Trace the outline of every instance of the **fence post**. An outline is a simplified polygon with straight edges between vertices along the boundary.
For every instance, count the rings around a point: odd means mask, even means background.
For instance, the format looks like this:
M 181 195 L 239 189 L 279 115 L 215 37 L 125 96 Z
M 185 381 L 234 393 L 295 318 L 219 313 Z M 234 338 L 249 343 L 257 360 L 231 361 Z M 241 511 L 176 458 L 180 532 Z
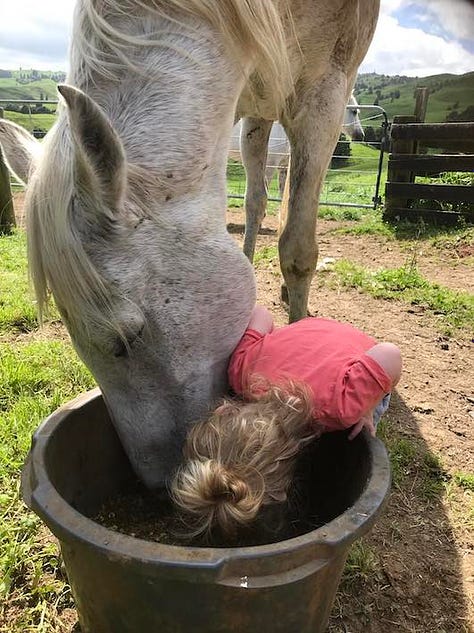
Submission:
M 425 87 L 418 87 L 415 91 L 415 106 L 414 115 L 418 123 L 424 123 L 425 121 L 429 95 L 429 88 Z
M 10 183 L 10 175 L 8 169 L 4 163 L 2 150 L 0 146 L 0 234 L 6 234 L 11 233 L 12 229 L 16 226 L 16 223 L 13 204 Z
M 3 153 L 0 145 L 0 234 L 9 234 L 16 225 L 10 182 L 10 175 L 3 159 Z M 3 108 L 0 108 L 0 118 L 3 118 Z
M 390 196 L 385 192 L 385 205 L 383 215 L 383 220 L 392 220 L 397 214 L 397 209 L 407 207 L 408 203 L 408 199 L 394 198 Z M 389 157 L 387 172 L 387 182 L 408 183 L 414 182 L 414 174 L 408 171 L 395 169 L 391 166 L 390 155 Z M 391 139 L 391 154 L 414 154 L 415 142 L 412 140 L 407 140 Z M 393 120 L 393 125 L 400 124 L 415 123 L 416 119 L 414 115 L 406 115 L 402 116 L 395 116 Z

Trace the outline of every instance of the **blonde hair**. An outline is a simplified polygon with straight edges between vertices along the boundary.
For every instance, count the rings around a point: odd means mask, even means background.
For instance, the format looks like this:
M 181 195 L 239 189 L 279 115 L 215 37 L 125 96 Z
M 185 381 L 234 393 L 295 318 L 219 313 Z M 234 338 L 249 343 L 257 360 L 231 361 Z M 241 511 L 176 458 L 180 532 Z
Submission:
M 190 431 L 184 449 L 185 461 L 176 474 L 171 485 L 171 496 L 181 512 L 183 521 L 187 526 L 186 537 L 219 535 L 228 538 L 235 537 L 239 529 L 251 524 L 263 506 L 286 501 L 297 457 L 303 447 L 321 434 L 321 428 L 312 420 L 311 401 L 306 387 L 289 384 L 284 387 L 272 386 L 259 398 L 249 402 L 226 400 L 215 410 L 209 418 L 195 425 Z

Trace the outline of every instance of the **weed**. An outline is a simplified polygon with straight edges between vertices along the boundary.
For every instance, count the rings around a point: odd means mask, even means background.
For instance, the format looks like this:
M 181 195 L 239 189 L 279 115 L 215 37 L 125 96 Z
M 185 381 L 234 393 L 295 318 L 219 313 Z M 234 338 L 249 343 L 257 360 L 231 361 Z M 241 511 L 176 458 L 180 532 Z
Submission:
M 349 552 L 344 571 L 341 583 L 341 590 L 348 589 L 356 583 L 364 583 L 369 581 L 379 574 L 380 567 L 379 560 L 374 550 L 366 543 L 362 539 L 354 543 Z
M 261 263 L 267 263 L 265 264 L 274 263 L 278 263 L 278 248 L 275 246 L 266 246 L 256 252 L 254 258 L 254 265 L 257 265 Z
M 452 330 L 465 328 L 474 331 L 474 296 L 465 292 L 457 292 L 448 288 L 430 282 L 421 275 L 413 264 L 394 269 L 383 269 L 373 272 L 369 271 L 346 260 L 341 260 L 335 264 L 334 270 L 342 286 L 354 287 L 379 299 L 396 300 L 423 307 L 430 310 L 441 318 L 444 334 L 451 334 Z
M 443 467 L 440 457 L 429 451 L 423 453 L 421 467 L 420 496 L 428 500 L 436 498 L 445 491 L 445 483 L 449 480 L 449 476 Z
M 354 221 L 358 222 L 362 219 L 363 215 L 363 210 L 358 208 L 352 207 L 343 207 L 325 206 L 321 206 L 319 210 L 319 217 L 322 219 L 336 221 Z
M 394 237 L 394 231 L 389 225 L 384 223 L 378 213 L 371 213 L 364 216 L 363 215 L 357 224 L 351 226 L 339 228 L 335 230 L 336 233 L 358 235 L 380 235 L 390 239 Z
M 461 488 L 468 491 L 474 492 L 474 474 L 468 473 L 456 472 L 453 477 L 455 483 Z

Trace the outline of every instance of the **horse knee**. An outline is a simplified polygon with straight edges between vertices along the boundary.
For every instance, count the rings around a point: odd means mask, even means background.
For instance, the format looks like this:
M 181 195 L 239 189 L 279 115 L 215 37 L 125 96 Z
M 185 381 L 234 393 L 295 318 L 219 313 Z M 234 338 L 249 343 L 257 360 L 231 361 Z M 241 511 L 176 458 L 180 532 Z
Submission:
M 292 236 L 288 236 L 288 232 L 284 230 L 279 240 L 280 267 L 286 282 L 289 286 L 293 282 L 298 282 L 312 277 L 316 267 L 318 255 L 318 246 L 315 239 L 296 239 Z

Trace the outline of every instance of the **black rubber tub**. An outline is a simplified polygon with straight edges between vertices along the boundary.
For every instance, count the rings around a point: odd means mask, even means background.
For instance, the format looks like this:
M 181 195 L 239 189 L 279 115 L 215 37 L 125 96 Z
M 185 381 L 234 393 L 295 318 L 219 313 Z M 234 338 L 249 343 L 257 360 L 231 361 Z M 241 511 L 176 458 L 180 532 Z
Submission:
M 298 495 L 309 526 L 313 515 L 323 525 L 298 536 L 263 545 L 230 548 L 178 547 L 139 539 L 110 530 L 92 520 L 104 502 L 126 489 L 135 478 L 111 423 L 99 391 L 95 390 L 69 403 L 47 418 L 34 435 L 32 447 L 23 471 L 22 488 L 25 501 L 43 520 L 60 542 L 83 633 L 322 633 L 325 629 L 350 545 L 371 528 L 382 508 L 390 487 L 390 467 L 382 442 L 363 434 L 350 443 L 344 433 L 327 434 L 309 451 L 299 472 Z

